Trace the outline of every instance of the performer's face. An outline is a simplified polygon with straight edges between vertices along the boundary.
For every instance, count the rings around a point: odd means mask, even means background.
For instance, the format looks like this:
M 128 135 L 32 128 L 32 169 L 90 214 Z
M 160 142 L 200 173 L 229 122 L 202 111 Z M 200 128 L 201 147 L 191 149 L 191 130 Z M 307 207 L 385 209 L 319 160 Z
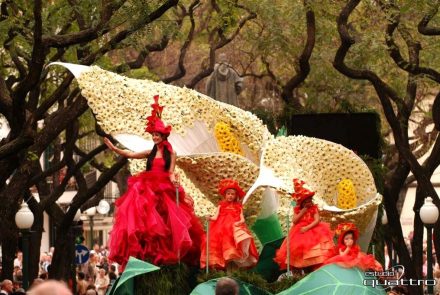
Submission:
M 352 246 L 354 244 L 354 240 L 353 235 L 352 233 L 349 233 L 345 235 L 344 240 L 344 244 L 347 246 Z
M 152 137 L 154 144 L 158 144 L 163 141 L 163 137 L 161 133 L 157 132 L 153 132 L 152 135 Z
M 310 197 L 306 199 L 302 202 L 301 207 L 304 208 L 308 208 L 312 206 L 313 204 L 312 198 Z
M 225 199 L 230 202 L 235 201 L 237 197 L 237 193 L 236 193 L 235 189 L 227 189 L 225 193 Z

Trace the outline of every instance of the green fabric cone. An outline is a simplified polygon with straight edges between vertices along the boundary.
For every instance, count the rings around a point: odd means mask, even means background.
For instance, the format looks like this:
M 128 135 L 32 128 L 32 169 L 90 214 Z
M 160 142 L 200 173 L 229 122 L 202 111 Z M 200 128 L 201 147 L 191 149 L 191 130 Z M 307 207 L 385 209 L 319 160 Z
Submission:
M 147 273 L 155 271 L 161 269 L 154 265 L 135 258 L 134 257 L 130 257 L 126 267 L 120 278 L 116 281 L 110 291 L 111 292 L 107 292 L 107 295 L 135 295 L 134 288 L 134 277 Z
M 331 265 L 326 265 L 313 272 L 288 289 L 276 295 L 327 295 L 331 294 L 344 295 L 384 295 L 386 293 L 382 287 L 378 286 L 374 288 L 363 284 L 365 277 L 364 272 L 357 268 L 343 268 L 335 264 L 329 264 Z
M 281 272 L 277 263 L 273 259 L 275 256 L 276 251 L 281 245 L 284 239 L 284 237 L 276 240 L 265 244 L 260 254 L 258 263 L 257 263 L 256 267 L 251 270 L 256 272 L 262 276 L 266 281 L 271 282 L 275 281 L 279 276 L 282 272 Z
M 222 278 L 215 278 L 217 279 L 210 280 L 200 284 L 196 286 L 196 288 L 189 294 L 192 295 L 214 295 L 215 293 L 215 289 L 217 282 L 217 281 Z M 239 291 L 239 295 L 272 295 L 272 293 L 270 293 L 250 284 L 235 279 L 239 285 L 240 289 Z
M 263 245 L 270 242 L 277 240 L 283 237 L 283 235 L 280 223 L 277 214 L 275 213 L 266 218 L 262 219 L 257 219 L 251 229 L 257 236 L 260 241 Z
M 287 136 L 287 130 L 286 126 L 283 125 L 278 131 L 276 137 L 285 136 Z

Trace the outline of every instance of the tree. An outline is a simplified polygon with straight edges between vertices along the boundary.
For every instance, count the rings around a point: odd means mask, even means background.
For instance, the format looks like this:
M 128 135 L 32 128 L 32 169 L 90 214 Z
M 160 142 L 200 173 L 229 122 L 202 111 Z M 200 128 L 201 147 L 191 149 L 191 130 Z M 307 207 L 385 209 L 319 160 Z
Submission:
M 422 85 L 424 78 L 440 83 L 440 75 L 436 70 L 430 67 L 421 66 L 421 45 L 414 33 L 400 21 L 402 8 L 394 1 L 376 1 L 383 13 L 387 17 L 386 34 L 385 40 L 391 58 L 397 67 L 405 71 L 405 75 L 407 80 L 406 91 L 402 93 L 395 89 L 376 73 L 368 69 L 360 69 L 347 65 L 348 54 L 352 46 L 356 44 L 356 40 L 353 36 L 353 31 L 357 32 L 358 26 L 353 30 L 348 22 L 349 16 L 356 15 L 354 9 L 358 8 L 357 13 L 361 13 L 365 7 L 358 7 L 360 1 L 349 1 L 341 11 L 337 21 L 341 42 L 333 63 L 336 69 L 350 78 L 358 80 L 367 80 L 372 84 L 382 105 L 385 116 L 392 130 L 396 151 L 398 155 L 398 162 L 387 178 L 385 185 L 384 200 L 390 224 L 394 231 L 393 244 L 401 260 L 406 267 L 407 277 L 414 278 L 421 278 L 422 252 L 422 244 L 423 227 L 418 213 L 425 197 L 429 195 L 433 197 L 438 207 L 440 202 L 430 179 L 434 171 L 438 167 L 440 155 L 438 151 L 439 142 L 437 129 L 435 133 L 436 139 L 432 150 L 424 163 L 420 165 L 411 144 L 411 140 L 408 135 L 409 121 L 415 106 L 418 87 Z M 416 200 L 414 207 L 415 215 L 415 222 L 414 239 L 412 243 L 412 258 L 411 258 L 405 245 L 396 205 L 401 190 L 410 171 L 413 173 L 418 185 Z M 406 60 L 402 55 L 399 49 L 404 46 L 407 48 Z M 417 287 L 412 287 L 411 294 L 421 294 Z M 400 44 L 396 43 L 396 28 L 401 37 Z M 423 17 L 421 23 L 427 23 L 428 14 Z M 440 92 L 435 99 L 434 106 L 440 98 Z M 435 122 L 436 128 L 439 122 Z M 413 267 L 412 259 L 416 267 Z
M 66 266 L 70 267 L 71 258 L 63 254 L 69 243 L 74 244 L 66 238 L 75 212 L 104 187 L 104 186 L 127 161 L 120 158 L 114 165 L 105 169 L 93 187 L 87 187 L 82 170 L 87 163 L 106 148 L 102 145 L 82 155 L 77 163 L 74 158 L 80 148 L 77 141 L 84 135 L 79 124 L 79 119 L 88 109 L 86 100 L 81 96 L 79 90 L 71 84 L 73 76 L 67 73 L 59 73 L 52 75 L 44 65 L 50 61 L 61 60 L 70 60 L 85 64 L 94 63 L 133 33 L 159 18 L 178 3 L 178 1 L 158 1 L 147 6 L 133 18 L 126 14 L 131 7 L 140 2 L 114 1 L 102 1 L 97 9 L 92 9 L 94 1 L 82 1 L 81 6 L 75 1 L 57 1 L 43 4 L 41 0 L 36 0 L 32 5 L 26 1 L 3 1 L 0 6 L 2 39 L 2 69 L 0 75 L 0 111 L 7 119 L 11 132 L 0 143 L 0 161 L 3 168 L 0 174 L 0 208 L 2 225 L 0 232 L 3 255 L 3 276 L 12 278 L 12 261 L 15 255 L 17 230 L 13 220 L 20 200 L 26 200 L 35 216 L 35 221 L 33 226 L 31 275 L 37 276 L 43 216 L 43 211 L 47 212 L 57 224 L 58 231 L 54 261 L 50 276 L 54 278 L 67 278 Z M 66 214 L 54 203 L 61 195 L 72 176 L 78 185 L 78 191 Z M 43 153 L 51 145 L 58 151 L 50 168 L 46 169 L 40 164 L 39 159 Z M 67 167 L 66 177 L 59 182 L 56 176 L 62 167 Z M 36 185 L 40 200 L 36 201 L 29 190 Z M 53 189 L 49 188 L 49 180 L 54 180 Z M 129 20 L 134 22 L 124 25 Z M 96 125 L 97 133 L 101 132 Z M 93 12 L 86 15 L 85 11 Z

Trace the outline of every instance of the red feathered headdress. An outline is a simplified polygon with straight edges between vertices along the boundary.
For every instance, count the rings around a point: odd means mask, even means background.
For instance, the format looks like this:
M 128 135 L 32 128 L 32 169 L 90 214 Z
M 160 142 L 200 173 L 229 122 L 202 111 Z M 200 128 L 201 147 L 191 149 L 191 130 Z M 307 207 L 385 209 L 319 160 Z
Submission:
M 312 191 L 304 187 L 303 187 L 305 183 L 304 181 L 297 179 L 293 179 L 294 189 L 294 193 L 292 194 L 292 198 L 297 202 L 297 206 L 300 206 L 301 204 L 304 200 L 314 196 L 315 192 Z
M 151 115 L 147 117 L 147 123 L 145 131 L 149 133 L 157 132 L 163 134 L 167 136 L 170 134 L 172 128 L 169 124 L 167 127 L 161 119 L 161 117 L 164 106 L 160 106 L 158 102 L 159 98 L 159 95 L 155 95 L 154 98 L 155 103 L 151 105 L 152 108 Z
M 344 237 L 347 232 L 351 232 L 353 233 L 353 237 L 355 244 L 357 241 L 359 236 L 359 232 L 355 224 L 350 222 L 346 222 L 346 223 L 339 223 L 335 231 L 336 235 L 338 235 L 338 244 L 343 245 L 344 245 L 344 240 L 343 242 Z
M 238 183 L 238 182 L 232 179 L 225 179 L 221 180 L 218 187 L 218 191 L 220 195 L 225 196 L 226 190 L 229 189 L 234 189 L 237 193 L 238 199 L 242 199 L 245 195 L 245 193 L 241 188 Z

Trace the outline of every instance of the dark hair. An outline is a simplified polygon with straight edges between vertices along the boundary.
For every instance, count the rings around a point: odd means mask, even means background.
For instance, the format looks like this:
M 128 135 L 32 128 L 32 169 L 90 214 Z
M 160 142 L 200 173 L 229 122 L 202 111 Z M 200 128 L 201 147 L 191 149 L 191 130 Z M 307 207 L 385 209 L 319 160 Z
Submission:
M 116 274 L 113 272 L 109 272 L 108 275 L 110 280 L 116 280 L 117 278 Z
M 346 235 L 351 234 L 352 234 L 354 240 L 355 236 L 354 231 L 353 230 L 349 230 L 347 231 L 343 234 L 343 238 L 345 238 Z
M 78 272 L 78 279 L 82 280 L 85 279 L 85 274 L 82 272 Z
M 162 154 L 162 156 L 165 161 L 165 166 L 164 170 L 167 171 L 168 171 L 171 165 L 171 154 L 167 148 L 164 148 Z M 152 163 L 157 153 L 157 145 L 154 145 L 154 146 L 147 159 L 147 164 L 146 169 L 147 171 L 151 170 L 152 166 Z
M 403 295 L 407 295 L 409 294 L 408 289 L 404 286 L 396 286 L 392 288 L 391 291 L 393 291 L 399 294 Z
M 301 201 L 300 206 L 301 209 L 304 208 L 304 203 L 305 201 L 310 199 L 311 201 L 313 197 L 314 196 L 309 196 L 311 197 L 308 197 L 304 199 Z
M 239 293 L 239 287 L 238 283 L 234 280 L 230 278 L 220 278 L 217 282 L 215 290 L 215 295 L 238 295 Z

